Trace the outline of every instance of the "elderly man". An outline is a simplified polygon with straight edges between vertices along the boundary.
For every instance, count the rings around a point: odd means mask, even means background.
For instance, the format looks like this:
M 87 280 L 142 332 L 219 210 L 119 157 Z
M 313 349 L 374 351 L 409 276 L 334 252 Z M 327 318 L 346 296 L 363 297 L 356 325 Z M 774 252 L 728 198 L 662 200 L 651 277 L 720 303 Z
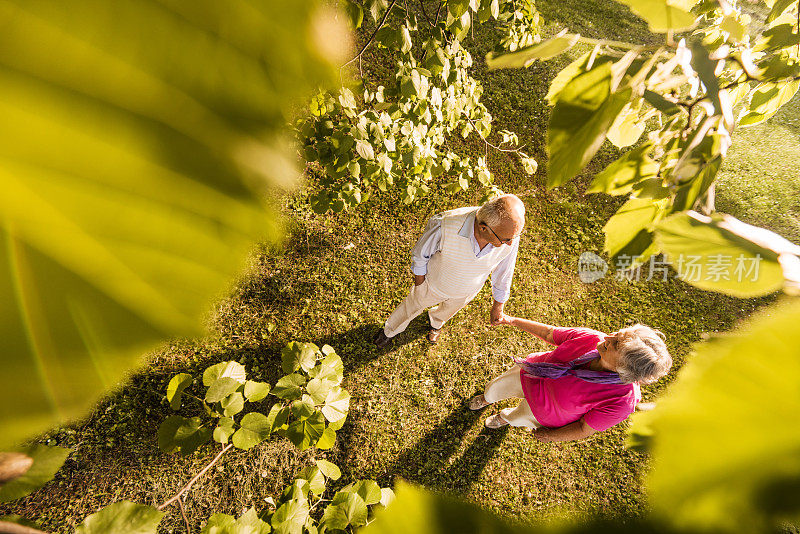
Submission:
M 502 195 L 479 207 L 466 207 L 437 214 L 428 223 L 425 231 L 412 251 L 412 269 L 414 284 L 410 293 L 389 317 L 373 342 L 381 349 L 389 344 L 394 336 L 404 331 L 411 320 L 427 308 L 436 306 L 429 311 L 430 327 L 428 340 L 433 343 L 437 342 L 443 324 L 475 297 L 491 273 L 494 300 L 490 318 L 493 325 L 501 319 L 504 303 L 508 300 L 518 250 L 519 240 L 525 221 L 525 206 L 516 195 Z

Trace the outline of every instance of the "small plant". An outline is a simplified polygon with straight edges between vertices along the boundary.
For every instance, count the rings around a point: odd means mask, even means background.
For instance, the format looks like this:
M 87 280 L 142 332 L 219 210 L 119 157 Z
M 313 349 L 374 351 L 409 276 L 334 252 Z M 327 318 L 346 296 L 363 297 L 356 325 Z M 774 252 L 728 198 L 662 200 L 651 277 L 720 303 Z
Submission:
M 234 361 L 222 362 L 208 367 L 202 374 L 203 394 L 194 395 L 193 387 L 198 380 L 186 373 L 176 374 L 167 385 L 166 400 L 174 411 L 181 411 L 185 399 L 196 401 L 202 409 L 201 415 L 189 417 L 175 414 L 169 417 L 162 423 L 158 431 L 158 446 L 164 452 L 178 451 L 185 457 L 212 439 L 224 446 L 247 450 L 262 442 L 274 433 L 287 438 L 302 451 L 313 446 L 326 450 L 334 445 L 337 430 L 344 424 L 349 408 L 350 394 L 339 386 L 343 378 L 343 365 L 341 359 L 330 346 L 326 345 L 321 349 L 311 343 L 290 342 L 282 351 L 282 367 L 286 374 L 271 388 L 268 383 L 248 379 L 244 366 Z M 279 399 L 265 415 L 260 407 L 270 395 Z M 256 406 L 255 410 L 243 414 L 247 402 Z
M 201 532 L 205 534 L 220 534 L 245 531 L 250 532 L 273 532 L 281 534 L 322 534 L 326 532 L 351 532 L 356 528 L 367 524 L 370 519 L 370 506 L 378 504 L 386 507 L 394 498 L 394 492 L 389 488 L 381 488 L 374 480 L 358 480 L 337 491 L 331 499 L 324 499 L 327 481 L 337 481 L 341 475 L 340 469 L 334 464 L 325 460 L 315 460 L 315 465 L 305 468 L 292 483 L 285 488 L 279 501 L 273 504 L 275 509 L 257 513 L 253 507 L 237 519 L 227 514 L 213 514 Z M 313 513 L 322 503 L 328 503 L 321 514 Z

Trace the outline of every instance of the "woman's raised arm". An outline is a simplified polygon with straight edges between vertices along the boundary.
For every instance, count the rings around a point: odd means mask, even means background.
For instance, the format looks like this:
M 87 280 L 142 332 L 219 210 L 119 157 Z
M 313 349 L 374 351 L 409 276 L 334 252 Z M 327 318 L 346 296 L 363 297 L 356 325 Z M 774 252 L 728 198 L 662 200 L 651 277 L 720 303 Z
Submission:
M 553 336 L 554 326 L 527 319 L 511 316 L 503 314 L 497 324 L 507 324 L 518 328 L 524 331 L 532 334 L 551 344 L 555 344 L 553 340 Z

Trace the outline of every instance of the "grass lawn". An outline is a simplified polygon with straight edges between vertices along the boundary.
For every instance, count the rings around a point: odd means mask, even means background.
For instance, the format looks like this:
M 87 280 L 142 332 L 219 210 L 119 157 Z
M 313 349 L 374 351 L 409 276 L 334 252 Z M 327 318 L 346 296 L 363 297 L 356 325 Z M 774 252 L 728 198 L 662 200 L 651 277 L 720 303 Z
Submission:
M 491 298 L 488 287 L 448 324 L 437 346 L 425 341 L 427 318 L 421 315 L 388 351 L 376 351 L 369 340 L 410 287 L 408 253 L 429 217 L 438 211 L 476 203 L 476 193 L 467 192 L 451 197 L 438 192 L 407 207 L 388 194 L 375 196 L 361 209 L 341 215 L 314 215 L 306 202 L 313 180 L 284 202 L 289 231 L 282 247 L 262 246 L 253 252 L 249 268 L 209 315 L 210 334 L 204 339 L 174 341 L 152 355 L 147 366 L 99 404 L 89 419 L 48 433 L 40 441 L 71 447 L 75 450 L 53 482 L 27 498 L 0 509 L 35 519 L 52 532 L 70 532 L 86 515 L 111 502 L 125 499 L 155 506 L 171 496 L 216 453 L 209 445 L 186 459 L 157 451 L 156 428 L 171 410 L 161 401 L 169 378 L 177 372 L 198 373 L 212 363 L 233 359 L 246 365 L 251 376 L 274 383 L 280 373 L 280 348 L 292 339 L 332 345 L 345 361 L 345 387 L 353 395 L 350 414 L 333 450 L 297 452 L 289 442 L 278 438 L 247 452 L 231 452 L 192 492 L 186 504 L 195 529 L 215 511 L 238 515 L 247 507 L 263 508 L 313 457 L 325 457 L 343 468 L 342 486 L 355 478 L 375 478 L 383 487 L 400 478 L 434 489 L 455 493 L 509 516 L 533 522 L 566 514 L 638 514 L 647 507 L 642 485 L 648 458 L 624 448 L 626 423 L 576 443 L 539 444 L 524 429 L 485 431 L 481 422 L 495 407 L 478 414 L 465 409 L 464 402 L 509 365 L 509 357 L 543 349 L 545 344 L 509 327 L 488 327 Z M 482 59 L 494 39 L 490 28 L 480 28 L 467 46 L 476 58 L 476 70 L 486 89 L 484 101 L 496 119 L 495 129 L 515 130 L 540 164 L 540 174 L 529 178 L 511 157 L 490 153 L 489 165 L 502 189 L 520 195 L 528 209 L 527 233 L 523 236 L 508 313 L 558 325 L 583 325 L 610 331 L 637 320 L 663 330 L 677 364 L 666 380 L 644 389 L 645 401 L 661 396 L 696 342 L 707 332 L 727 330 L 769 299 L 739 300 L 694 289 L 674 279 L 631 282 L 610 277 L 589 285 L 580 282 L 575 268 L 581 251 L 602 251 L 602 226 L 620 204 L 619 199 L 582 193 L 589 178 L 618 154 L 608 142 L 578 180 L 555 191 L 544 190 L 544 139 L 548 110 L 543 100 L 550 80 L 569 58 L 512 71 L 486 72 Z M 800 141 L 795 102 L 769 123 L 738 132 L 720 183 L 718 207 L 753 223 L 767 225 L 798 241 Z M 601 1 L 551 0 L 538 3 L 551 34 L 566 26 L 592 37 L 638 40 L 652 40 L 644 25 L 619 3 Z M 164 531 L 183 531 L 180 515 L 174 510 L 162 524 Z M 464 151 L 482 155 L 484 146 L 467 140 L 458 146 Z M 369 76 L 380 77 L 386 68 L 377 54 Z

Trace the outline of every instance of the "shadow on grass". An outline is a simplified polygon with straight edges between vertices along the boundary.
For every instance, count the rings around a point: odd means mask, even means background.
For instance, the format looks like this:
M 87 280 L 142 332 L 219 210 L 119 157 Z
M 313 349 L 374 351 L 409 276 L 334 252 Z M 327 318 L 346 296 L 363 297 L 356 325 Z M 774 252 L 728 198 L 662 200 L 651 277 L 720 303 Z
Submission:
M 472 411 L 462 405 L 453 411 L 412 447 L 402 452 L 388 472 L 388 477 L 401 478 L 434 489 L 452 492 L 467 492 L 478 479 L 507 434 L 508 427 L 497 430 L 483 429 L 463 453 L 457 455 L 465 436 L 482 416 L 481 412 Z M 381 481 L 390 484 L 391 480 Z

